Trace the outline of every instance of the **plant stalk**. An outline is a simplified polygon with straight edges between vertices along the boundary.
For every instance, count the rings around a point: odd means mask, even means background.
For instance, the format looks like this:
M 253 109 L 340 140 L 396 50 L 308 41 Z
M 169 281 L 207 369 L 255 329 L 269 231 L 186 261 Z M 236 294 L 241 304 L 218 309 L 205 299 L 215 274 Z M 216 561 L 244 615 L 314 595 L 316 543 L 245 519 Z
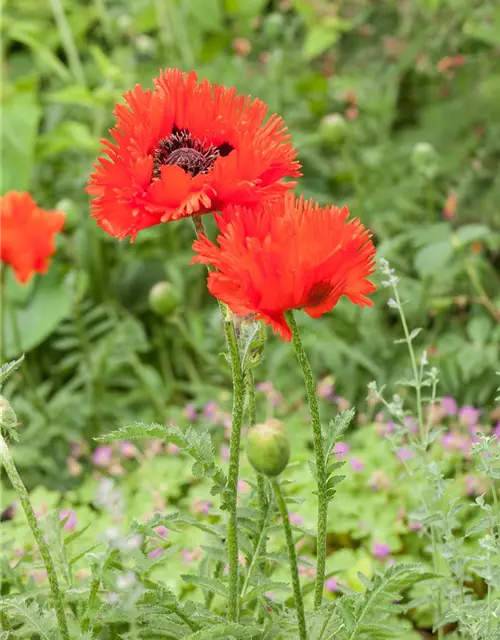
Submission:
M 241 438 L 241 431 L 244 413 L 245 395 L 245 385 L 234 324 L 224 304 L 218 301 L 222 316 L 226 343 L 229 352 L 233 390 L 233 399 L 232 418 L 229 449 L 229 461 L 227 491 L 229 516 L 227 542 L 228 546 L 229 568 L 229 589 L 227 617 L 231 621 L 238 621 L 239 613 L 239 569 L 238 546 L 237 517 L 237 488 L 238 484 Z M 200 216 L 192 216 L 197 236 L 205 235 L 204 226 Z M 209 272 L 213 270 L 212 265 L 207 266 Z
M 17 492 L 45 566 L 47 573 L 60 633 L 63 640 L 70 640 L 69 632 L 64 607 L 63 597 L 60 590 L 56 571 L 48 545 L 38 523 L 32 506 L 30 502 L 28 493 L 16 468 L 7 443 L 0 433 L 0 457 L 1 463 L 5 470 L 15 491 Z
M 297 613 L 299 633 L 300 640 L 307 640 L 307 632 L 302 595 L 298 570 L 296 551 L 289 519 L 286 503 L 282 493 L 278 480 L 273 480 L 272 484 L 276 497 L 283 524 L 286 540 L 289 558 L 292 582 L 295 600 L 295 606 Z
M 315 383 L 312 371 L 305 351 L 303 347 L 298 328 L 291 309 L 285 315 L 293 333 L 293 346 L 304 378 L 312 424 L 314 448 L 315 452 L 318 502 L 317 533 L 317 573 L 315 582 L 314 601 L 314 609 L 318 608 L 322 602 L 325 575 L 326 555 L 328 501 L 326 495 L 327 488 L 326 483 L 326 467 L 324 457 L 324 439 L 321 424 Z

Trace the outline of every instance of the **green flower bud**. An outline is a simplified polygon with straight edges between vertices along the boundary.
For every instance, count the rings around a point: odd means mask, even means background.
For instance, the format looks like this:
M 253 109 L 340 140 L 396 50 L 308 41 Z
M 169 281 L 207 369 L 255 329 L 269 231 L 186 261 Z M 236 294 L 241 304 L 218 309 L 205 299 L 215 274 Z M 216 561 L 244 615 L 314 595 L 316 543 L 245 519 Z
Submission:
M 283 424 L 277 420 L 273 419 L 266 422 L 255 426 L 249 432 L 247 440 L 247 455 L 250 462 L 256 471 L 260 472 L 269 477 L 275 477 L 281 474 L 287 465 L 290 457 L 290 444 Z
M 0 429 L 2 433 L 11 436 L 15 437 L 17 429 L 18 424 L 17 417 L 11 405 L 5 397 L 0 396 Z
M 322 141 L 332 146 L 338 145 L 345 139 L 347 131 L 347 123 L 345 118 L 341 114 L 335 113 L 324 115 L 320 122 L 319 127 L 319 131 Z
M 165 281 L 160 281 L 151 288 L 149 295 L 149 304 L 151 309 L 159 316 L 166 316 L 172 314 L 178 306 L 178 299 L 171 284 Z
M 439 160 L 438 155 L 434 147 L 430 143 L 424 142 L 420 142 L 415 144 L 412 150 L 411 157 L 411 161 L 414 168 L 423 175 L 429 178 L 431 178 L 435 176 L 439 168 Z

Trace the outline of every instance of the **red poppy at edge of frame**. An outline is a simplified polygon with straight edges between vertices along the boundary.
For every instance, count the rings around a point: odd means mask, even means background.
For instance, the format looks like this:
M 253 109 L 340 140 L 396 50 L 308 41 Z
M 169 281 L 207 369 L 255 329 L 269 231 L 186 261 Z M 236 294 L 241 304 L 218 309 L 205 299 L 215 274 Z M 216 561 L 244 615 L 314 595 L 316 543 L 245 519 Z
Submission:
M 332 310 L 342 295 L 359 306 L 371 306 L 372 302 L 366 297 L 376 289 L 367 279 L 374 271 L 375 248 L 368 230 L 356 219 L 349 219 L 349 209 L 330 206 L 323 207 L 290 194 L 278 200 L 265 202 L 259 211 L 251 211 L 244 207 L 230 207 L 221 215 L 215 216 L 220 232 L 216 245 L 203 235 L 193 243 L 193 249 L 198 253 L 192 261 L 212 265 L 218 270 L 208 274 L 208 286 L 211 293 L 226 304 L 233 313 L 242 316 L 252 315 L 268 324 L 287 342 L 293 337 L 284 313 L 293 309 L 303 309 L 309 316 L 316 318 Z
M 29 193 L 22 192 L 9 192 L 0 198 L 0 260 L 4 263 L 10 265 L 18 281 L 23 284 L 27 283 L 35 272 L 46 273 L 49 265 L 49 259 L 55 251 L 55 235 L 63 228 L 66 216 L 63 211 L 46 211 L 37 205 Z
M 211 83 L 205 79 L 198 81 L 196 72 L 184 73 L 176 69 L 167 69 L 154 79 L 154 90 L 144 90 L 139 84 L 123 96 L 126 104 L 118 104 L 115 110 L 116 126 L 110 131 L 113 141 L 103 140 L 103 154 L 95 164 L 87 189 L 92 198 L 92 215 L 106 232 L 121 239 L 129 236 L 133 240 L 139 231 L 151 226 L 185 217 L 223 209 L 228 205 L 237 204 L 254 207 L 264 199 L 280 196 L 295 186 L 295 182 L 284 182 L 283 178 L 300 176 L 300 165 L 283 120 L 274 114 L 264 123 L 267 107 L 261 100 L 236 94 L 234 89 Z

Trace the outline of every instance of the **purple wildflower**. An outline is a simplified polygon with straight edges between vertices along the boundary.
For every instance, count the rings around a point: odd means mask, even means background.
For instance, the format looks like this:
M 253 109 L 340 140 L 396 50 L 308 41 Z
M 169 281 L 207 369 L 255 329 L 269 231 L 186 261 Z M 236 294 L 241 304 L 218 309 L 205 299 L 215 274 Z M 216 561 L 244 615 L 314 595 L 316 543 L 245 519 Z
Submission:
M 204 417 L 208 420 L 213 422 L 216 421 L 219 413 L 219 407 L 215 401 L 210 401 L 205 404 L 203 411 Z
M 154 526 L 154 530 L 160 537 L 165 538 L 168 536 L 169 532 L 167 528 L 163 525 L 159 525 L 155 527 Z
M 410 459 L 413 458 L 413 451 L 407 447 L 403 447 L 399 449 L 398 449 L 396 453 L 396 455 L 401 461 L 405 461 Z
M 92 456 L 93 462 L 96 466 L 105 467 L 109 465 L 112 457 L 113 451 L 111 447 L 103 446 L 98 446 L 94 451 Z
M 294 512 L 290 512 L 289 515 L 289 522 L 293 525 L 302 525 L 304 522 L 303 518 L 299 514 Z
M 391 549 L 388 544 L 384 543 L 374 542 L 372 549 L 372 553 L 374 557 L 380 560 L 387 558 L 391 554 Z
M 334 380 L 333 376 L 329 375 L 324 378 L 318 382 L 317 387 L 317 393 L 320 398 L 325 399 L 331 399 L 334 394 Z
M 77 519 L 76 514 L 74 510 L 69 510 L 65 509 L 60 511 L 59 516 L 59 520 L 61 521 L 67 518 L 63 528 L 68 531 L 72 531 L 76 529 L 77 525 Z
M 226 445 L 222 445 L 221 448 L 221 456 L 224 461 L 228 461 L 229 459 L 229 447 Z
M 137 455 L 137 449 L 135 445 L 128 441 L 125 441 L 120 444 L 120 452 L 122 456 L 128 459 L 134 459 Z
M 173 443 L 168 443 L 166 446 L 166 450 L 168 454 L 173 455 L 178 455 L 180 451 L 180 450 L 179 446 Z
M 365 466 L 365 462 L 357 458 L 353 457 L 350 458 L 350 463 L 352 467 L 355 472 L 362 472 Z
M 160 547 L 157 547 L 149 552 L 148 554 L 148 558 L 152 560 L 157 558 L 159 556 L 164 552 L 164 549 Z
M 327 579 L 325 583 L 325 589 L 331 593 L 335 593 L 339 591 L 339 587 L 337 582 L 335 578 L 331 577 L 332 578 Z
M 452 415 L 456 415 L 457 411 L 457 402 L 453 397 L 449 396 L 445 396 L 441 398 L 441 407 L 445 414 L 450 416 Z
M 349 451 L 349 446 L 347 443 L 343 442 L 336 442 L 333 450 L 336 458 L 340 460 L 344 458 L 347 454 Z
M 183 412 L 186 419 L 190 421 L 195 421 L 197 418 L 197 413 L 195 405 L 192 403 L 187 403 L 184 407 Z
M 496 424 L 491 433 L 499 439 L 500 439 L 500 421 L 496 423 Z
M 458 415 L 460 423 L 465 426 L 472 426 L 476 425 L 478 421 L 481 414 L 481 410 L 477 409 L 470 405 L 465 405 L 459 410 Z

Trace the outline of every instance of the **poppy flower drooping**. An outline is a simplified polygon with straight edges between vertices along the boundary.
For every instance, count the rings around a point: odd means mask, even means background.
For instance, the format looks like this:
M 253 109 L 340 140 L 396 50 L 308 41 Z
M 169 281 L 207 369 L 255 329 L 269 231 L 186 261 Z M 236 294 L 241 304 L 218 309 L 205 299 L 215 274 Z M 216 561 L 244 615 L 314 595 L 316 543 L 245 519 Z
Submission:
M 93 196 L 92 215 L 101 227 L 110 234 L 121 239 L 130 236 L 132 241 L 140 230 L 160 223 L 224 208 L 230 204 L 242 204 L 253 207 L 263 199 L 280 195 L 295 186 L 294 182 L 283 182 L 284 177 L 298 177 L 300 167 L 282 119 L 274 114 L 264 123 L 267 107 L 259 98 L 253 100 L 221 85 L 211 85 L 205 78 L 199 83 L 195 71 L 185 74 L 178 70 L 165 70 L 154 80 L 155 90 L 144 90 L 139 84 L 124 96 L 126 104 L 117 105 L 115 112 L 117 124 L 111 131 L 113 142 L 104 140 L 103 154 L 94 166 L 87 190 Z
M 192 261 L 213 265 L 217 270 L 208 275 L 208 286 L 211 293 L 227 304 L 233 313 L 243 316 L 252 315 L 270 325 L 287 342 L 293 337 L 284 314 L 289 310 L 302 308 L 309 316 L 316 318 L 333 309 L 341 296 L 345 295 L 354 303 L 362 306 L 373 305 L 366 295 L 374 291 L 374 285 L 366 279 L 374 270 L 375 249 L 370 239 L 370 234 L 357 219 L 349 219 L 348 208 L 322 207 L 289 194 L 279 200 L 265 202 L 258 211 L 250 211 L 244 207 L 231 207 L 216 218 L 220 233 L 217 246 L 202 235 L 192 246 L 197 253 Z
M 65 220 L 65 213 L 61 211 L 46 211 L 38 206 L 28 193 L 20 192 L 10 192 L 0 198 L 0 258 L 2 262 L 10 265 L 18 281 L 24 284 L 29 281 L 34 272 L 46 273 L 49 263 L 49 258 L 55 251 L 54 237 L 56 233 L 62 230 Z

